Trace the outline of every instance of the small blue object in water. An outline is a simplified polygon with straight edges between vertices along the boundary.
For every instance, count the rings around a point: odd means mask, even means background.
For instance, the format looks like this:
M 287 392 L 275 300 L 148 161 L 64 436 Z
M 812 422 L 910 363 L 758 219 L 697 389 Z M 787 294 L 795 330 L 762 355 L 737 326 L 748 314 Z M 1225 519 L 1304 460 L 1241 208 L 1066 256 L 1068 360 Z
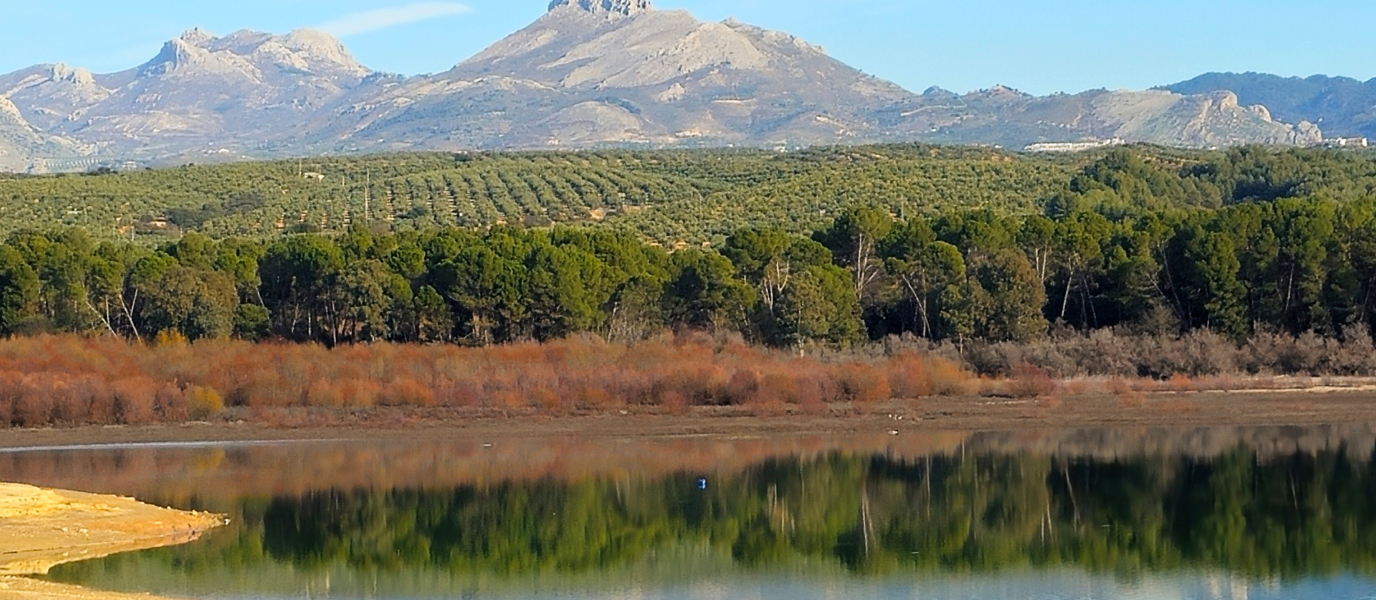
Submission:
M 706 490 L 708 487 L 708 481 L 704 476 L 703 478 L 699 478 L 697 482 L 697 486 L 699 490 Z

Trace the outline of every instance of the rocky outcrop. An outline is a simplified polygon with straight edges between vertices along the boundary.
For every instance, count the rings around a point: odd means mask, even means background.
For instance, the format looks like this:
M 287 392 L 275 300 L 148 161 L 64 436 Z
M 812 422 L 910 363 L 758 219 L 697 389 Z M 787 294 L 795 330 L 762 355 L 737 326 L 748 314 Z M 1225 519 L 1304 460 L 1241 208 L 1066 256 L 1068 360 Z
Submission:
M 598 15 L 617 16 L 631 16 L 651 11 L 653 9 L 649 0 L 554 0 L 549 7 L 550 11 L 569 9 L 578 10 Z
M 1162 91 L 1117 91 L 1095 90 L 1073 95 L 1063 94 L 1035 97 L 999 85 L 991 89 L 960 96 L 934 89 L 902 107 L 901 113 L 891 116 L 890 125 L 923 140 L 950 143 L 992 143 L 1017 150 L 1033 144 L 1106 140 L 1198 148 L 1221 147 L 1245 144 L 1309 145 L 1320 142 L 1323 134 L 1309 122 L 1293 125 L 1274 121 L 1264 106 L 1242 106 L 1236 96 L 1228 93 L 1183 95 Z
M 1235 93 L 1243 104 L 1264 105 L 1276 120 L 1292 123 L 1308 122 L 1322 124 L 1325 132 L 1336 137 L 1376 137 L 1376 79 L 1363 82 L 1345 77 L 1330 77 L 1319 75 L 1306 78 L 1286 77 L 1256 73 L 1209 73 L 1187 81 L 1167 86 L 1163 89 L 1182 94 L 1202 94 L 1223 91 Z
M 97 144 L 106 156 L 162 157 L 178 160 L 198 160 L 195 153 L 238 154 L 274 144 L 290 145 L 291 135 L 319 116 L 328 107 L 362 85 L 371 72 L 352 58 L 340 42 L 321 32 L 302 30 L 282 36 L 246 31 L 220 37 L 196 28 L 167 43 L 155 57 L 135 70 L 131 79 L 99 102 L 74 113 L 69 119 L 53 124 L 52 132 Z

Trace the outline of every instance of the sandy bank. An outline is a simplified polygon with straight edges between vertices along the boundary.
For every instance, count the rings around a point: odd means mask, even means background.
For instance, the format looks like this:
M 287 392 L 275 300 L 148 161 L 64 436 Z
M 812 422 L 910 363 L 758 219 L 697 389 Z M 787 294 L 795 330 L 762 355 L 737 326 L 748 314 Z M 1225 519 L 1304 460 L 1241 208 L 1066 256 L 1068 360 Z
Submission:
M 93 590 L 76 586 L 58 584 L 21 577 L 0 577 L 0 599 L 7 600 L 161 600 L 154 596 L 143 594 L 125 594 Z
M 59 598 L 127 598 L 16 577 L 20 575 L 41 574 L 60 564 L 96 558 L 118 553 L 178 544 L 193 541 L 222 522 L 219 516 L 206 513 L 187 512 L 153 506 L 128 498 L 43 489 L 25 485 L 0 483 L 0 600 Z

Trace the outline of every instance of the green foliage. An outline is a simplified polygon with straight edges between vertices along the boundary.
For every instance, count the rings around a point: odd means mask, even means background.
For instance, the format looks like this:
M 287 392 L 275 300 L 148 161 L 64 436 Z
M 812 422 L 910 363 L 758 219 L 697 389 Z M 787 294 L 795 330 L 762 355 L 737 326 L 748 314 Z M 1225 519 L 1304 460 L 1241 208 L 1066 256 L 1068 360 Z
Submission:
M 912 458 L 842 453 L 771 459 L 739 471 L 714 474 L 709 489 L 699 490 L 694 476 L 542 478 L 427 488 L 345 488 L 237 499 L 229 505 L 202 507 L 231 512 L 227 530 L 196 544 L 79 563 L 54 570 L 58 581 L 109 581 L 120 573 L 145 575 L 154 564 L 173 569 L 178 585 L 209 570 L 208 581 L 237 581 L 233 574 L 281 571 L 339 574 L 341 594 L 351 580 L 365 582 L 373 594 L 378 581 L 424 582 L 423 574 L 439 572 L 438 589 L 408 593 L 452 596 L 456 582 L 529 581 L 535 577 L 610 573 L 688 547 L 750 572 L 795 572 L 796 568 L 868 575 L 913 576 L 930 573 L 986 573 L 1076 569 L 1131 578 L 1146 574 L 1231 573 L 1250 579 L 1297 580 L 1376 573 L 1376 512 L 1367 498 L 1376 476 L 1369 454 L 1342 449 L 1271 456 L 1243 446 L 1213 458 L 1161 455 L 1100 459 L 1037 454 L 959 453 Z M 687 562 L 709 565 L 720 576 L 721 561 Z
M 378 340 L 492 343 L 593 333 L 628 341 L 668 326 L 738 330 L 752 340 L 784 346 L 833 345 L 903 333 L 935 340 L 1033 341 L 1054 322 L 1082 330 L 1119 326 L 1165 333 L 1208 328 L 1238 339 L 1263 330 L 1344 338 L 1376 327 L 1376 176 L 1369 155 L 1312 150 L 1238 149 L 1220 153 L 1131 148 L 1073 157 L 1024 157 L 988 150 L 883 146 L 798 152 L 712 151 L 411 155 L 324 159 L 310 168 L 326 179 L 296 176 L 296 163 L 258 163 L 79 178 L 16 178 L 0 181 L 0 209 L 8 185 L 27 193 L 84 194 L 101 185 L 155 201 L 170 189 L 196 190 L 205 216 L 201 230 L 153 245 L 102 238 L 105 230 L 14 231 L 0 256 L 0 331 L 102 331 L 142 338 L 173 328 L 186 335 L 270 337 L 335 344 Z M 281 227 L 218 228 L 230 214 L 260 214 Z M 334 212 L 284 217 L 280 210 L 300 195 Z M 282 235 L 297 225 L 326 234 Z M 531 217 L 555 226 L 526 229 Z M 248 237 L 216 238 L 232 230 Z
M 176 266 L 151 281 L 145 293 L 142 314 L 145 335 L 154 336 L 167 331 L 175 331 L 192 341 L 203 338 L 220 339 L 228 338 L 235 331 L 235 318 L 239 300 L 232 280 L 227 274 L 184 266 Z

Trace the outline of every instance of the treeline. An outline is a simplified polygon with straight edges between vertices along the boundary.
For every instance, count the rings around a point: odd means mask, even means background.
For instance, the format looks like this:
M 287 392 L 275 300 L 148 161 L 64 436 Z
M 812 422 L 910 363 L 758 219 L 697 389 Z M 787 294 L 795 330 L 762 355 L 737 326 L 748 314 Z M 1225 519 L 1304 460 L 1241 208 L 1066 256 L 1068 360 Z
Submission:
M 900 335 L 952 346 L 965 355 L 980 344 L 1025 343 L 1097 330 L 1168 340 L 1189 332 L 1210 332 L 1235 344 L 1260 335 L 1362 342 L 1376 325 L 1376 195 L 1376 183 L 1355 175 L 1360 156 L 1242 149 L 1209 163 L 1119 149 L 1087 167 L 1032 215 L 977 208 L 902 215 L 881 204 L 851 206 L 808 236 L 773 227 L 739 227 L 714 247 L 683 247 L 670 251 L 619 228 L 436 227 L 418 231 L 380 232 L 357 223 L 340 235 L 303 234 L 274 238 L 212 238 L 193 233 L 159 246 L 93 239 L 81 230 L 14 232 L 0 248 L 0 333 L 101 332 L 148 341 L 164 334 L 201 338 L 281 339 L 334 345 L 380 341 L 483 344 L 554 339 L 585 333 L 620 342 L 640 340 L 667 329 L 738 331 L 750 342 L 790 348 L 841 347 Z M 674 177 L 691 177 L 693 164 L 659 164 Z M 1141 375 L 1171 375 L 1143 367 Z
M 494 482 L 453 487 L 325 489 L 303 495 L 247 498 L 238 503 L 196 507 L 232 513 L 230 529 L 204 543 L 71 565 L 54 571 L 59 580 L 78 582 L 96 572 L 106 582 L 119 573 L 147 574 L 151 565 L 164 565 L 183 578 L 200 574 L 229 579 L 229 573 L 281 566 L 334 575 L 346 586 L 344 573 L 369 574 L 359 580 L 462 582 L 518 580 L 538 575 L 615 572 L 671 548 L 687 548 L 747 570 L 771 571 L 828 563 L 861 574 L 952 572 L 989 573 L 1029 568 L 1082 570 L 1123 575 L 1228 571 L 1256 578 L 1298 579 L 1376 572 L 1376 511 L 1366 498 L 1376 478 L 1370 453 L 1347 448 L 1264 459 L 1245 446 L 1215 459 L 1136 457 L 1109 460 L 1028 454 L 955 454 L 906 459 L 883 455 L 833 454 L 816 458 L 781 458 L 760 463 L 738 473 L 715 473 L 704 491 L 693 473 L 641 479 L 618 476 L 574 481 Z M 705 559 L 685 564 L 721 564 Z
M 593 333 L 614 341 L 636 341 L 670 327 L 740 331 L 753 341 L 781 346 L 842 345 L 904 334 L 935 341 L 1031 342 L 1043 338 L 1053 323 L 1081 331 L 1112 327 L 1167 336 L 1204 328 L 1240 340 L 1262 331 L 1343 339 L 1369 334 L 1376 317 L 1376 203 L 1312 199 L 1240 204 L 1217 210 L 1141 211 L 1115 218 L 1087 210 L 1022 218 L 981 211 L 899 220 L 879 209 L 852 209 L 809 238 L 774 229 L 741 229 L 718 250 L 691 248 L 668 252 L 623 233 L 604 230 L 495 228 L 482 232 L 452 228 L 415 233 L 376 235 L 359 226 L 340 237 L 302 235 L 269 242 L 233 238 L 217 241 L 194 234 L 156 249 L 118 242 L 94 242 L 78 229 L 54 234 L 19 232 L 0 247 L 0 333 L 104 332 L 147 341 L 165 333 L 197 338 L 287 339 L 332 345 L 385 340 L 485 344 Z

